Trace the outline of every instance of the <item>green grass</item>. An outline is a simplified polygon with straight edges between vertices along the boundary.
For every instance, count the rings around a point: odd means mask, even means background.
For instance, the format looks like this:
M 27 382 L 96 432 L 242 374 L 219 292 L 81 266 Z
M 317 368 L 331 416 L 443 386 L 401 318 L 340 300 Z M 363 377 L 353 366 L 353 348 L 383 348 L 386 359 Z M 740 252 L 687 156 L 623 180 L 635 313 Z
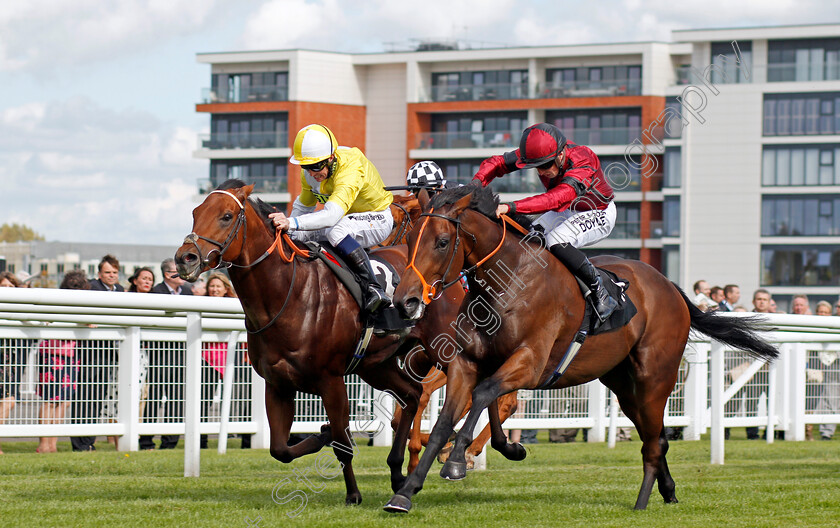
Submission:
M 213 450 L 202 451 L 201 478 L 183 478 L 183 450 L 121 453 L 99 441 L 100 450 L 93 453 L 71 453 L 68 443 L 60 443 L 57 455 L 34 455 L 34 442 L 1 442 L 6 455 L 0 457 L 0 526 L 112 526 L 149 528 L 159 526 L 248 526 L 246 519 L 262 518 L 259 527 L 312 526 L 349 526 L 494 527 L 549 526 L 737 527 L 840 526 L 840 441 L 767 443 L 735 439 L 726 443 L 726 465 L 709 465 L 709 442 L 672 442 L 668 460 L 677 486 L 678 505 L 664 505 L 655 488 L 647 512 L 632 511 L 641 480 L 640 441 L 624 442 L 609 450 L 605 444 L 546 444 L 543 432 L 540 444 L 528 446 L 529 454 L 525 462 L 508 462 L 491 450 L 486 472 L 471 472 L 464 482 L 448 482 L 438 478 L 439 464 L 434 464 L 425 488 L 415 497 L 413 510 L 407 515 L 386 514 L 381 508 L 391 496 L 385 462 L 387 448 L 360 447 L 354 466 L 364 501 L 361 506 L 345 508 L 343 479 L 326 480 L 316 475 L 314 454 L 287 465 L 272 460 L 267 451 L 231 449 L 222 457 Z M 298 488 L 306 492 L 309 501 L 298 517 L 287 516 L 298 502 L 279 505 L 272 500 L 272 488 L 285 478 L 290 478 L 281 495 Z M 321 493 L 314 493 L 295 481 L 295 471 L 312 470 L 313 485 L 327 485 Z

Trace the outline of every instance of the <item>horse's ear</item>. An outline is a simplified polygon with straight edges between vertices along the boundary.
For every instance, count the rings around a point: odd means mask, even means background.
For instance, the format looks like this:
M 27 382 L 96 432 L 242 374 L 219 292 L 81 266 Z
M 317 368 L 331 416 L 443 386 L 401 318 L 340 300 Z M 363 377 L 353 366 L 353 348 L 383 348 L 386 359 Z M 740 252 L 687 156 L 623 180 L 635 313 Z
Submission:
M 424 211 L 428 210 L 430 201 L 429 195 L 426 189 L 423 187 L 417 195 L 419 204 Z
M 469 207 L 472 200 L 472 193 L 466 195 L 454 203 L 453 207 L 451 211 L 455 215 L 452 215 L 456 217 L 462 213 L 465 209 Z
M 254 189 L 254 184 L 250 184 L 252 185 L 247 185 L 242 187 L 241 189 L 243 193 L 243 198 L 246 199 L 250 196 Z

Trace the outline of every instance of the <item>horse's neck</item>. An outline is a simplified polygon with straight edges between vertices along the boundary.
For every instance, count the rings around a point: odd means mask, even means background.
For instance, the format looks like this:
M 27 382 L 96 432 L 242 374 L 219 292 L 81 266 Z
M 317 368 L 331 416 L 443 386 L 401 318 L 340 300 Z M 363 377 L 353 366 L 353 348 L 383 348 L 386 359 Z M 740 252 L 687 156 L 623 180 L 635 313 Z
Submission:
M 464 227 L 476 236 L 477 241 L 464 266 L 467 267 L 474 265 L 498 249 L 496 253 L 489 257 L 476 271 L 477 277 L 483 280 L 492 280 L 498 283 L 495 288 L 514 283 L 520 284 L 532 274 L 552 273 L 554 267 L 559 264 L 553 256 L 539 245 L 527 241 L 513 232 L 513 228 L 493 221 L 482 214 L 468 209 L 470 227 Z M 503 235 L 505 240 L 500 245 Z

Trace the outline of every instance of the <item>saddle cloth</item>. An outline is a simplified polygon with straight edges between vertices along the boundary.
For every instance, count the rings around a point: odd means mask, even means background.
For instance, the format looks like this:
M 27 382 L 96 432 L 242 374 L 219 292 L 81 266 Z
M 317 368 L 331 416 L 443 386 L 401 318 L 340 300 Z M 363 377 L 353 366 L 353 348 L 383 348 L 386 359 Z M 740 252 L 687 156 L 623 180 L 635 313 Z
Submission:
M 363 293 L 361 281 L 351 270 L 352 269 L 338 254 L 332 246 L 327 243 L 320 243 L 313 241 L 308 241 L 303 244 L 311 251 L 314 257 L 323 261 L 336 275 L 340 281 L 347 289 L 361 310 L 363 306 Z M 396 331 L 414 326 L 414 322 L 405 320 L 401 318 L 396 308 L 391 304 L 386 308 L 378 311 L 370 322 L 377 333 Z M 400 280 L 399 274 L 392 265 L 383 259 L 378 258 L 374 252 L 370 257 L 372 267 L 377 280 L 387 294 L 392 298 Z

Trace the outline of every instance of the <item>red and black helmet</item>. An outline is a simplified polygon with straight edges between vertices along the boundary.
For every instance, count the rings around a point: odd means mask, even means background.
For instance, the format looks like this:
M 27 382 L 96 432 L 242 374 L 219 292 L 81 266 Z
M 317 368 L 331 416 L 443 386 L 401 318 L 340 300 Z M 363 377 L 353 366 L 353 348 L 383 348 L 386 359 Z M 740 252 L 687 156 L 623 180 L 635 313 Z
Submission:
M 539 123 L 526 128 L 522 134 L 519 149 L 519 158 L 515 165 L 520 169 L 526 169 L 545 164 L 561 153 L 567 142 L 566 138 L 558 128 L 548 123 Z

